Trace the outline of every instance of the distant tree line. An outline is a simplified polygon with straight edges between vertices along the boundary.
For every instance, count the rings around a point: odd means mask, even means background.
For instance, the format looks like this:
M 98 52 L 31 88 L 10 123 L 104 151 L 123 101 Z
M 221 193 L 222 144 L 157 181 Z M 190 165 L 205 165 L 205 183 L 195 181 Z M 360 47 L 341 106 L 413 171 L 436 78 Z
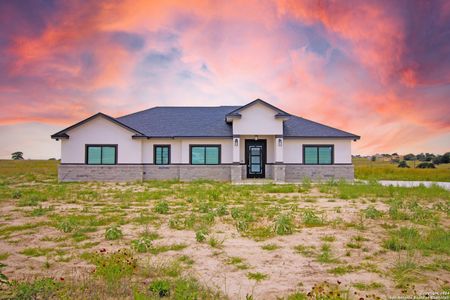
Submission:
M 378 160 L 389 161 L 393 163 L 397 163 L 399 168 L 409 168 L 407 161 L 414 161 L 414 165 L 417 168 L 435 168 L 435 165 L 446 164 L 450 163 L 450 152 L 447 152 L 441 155 L 436 155 L 432 153 L 422 153 L 416 154 L 410 153 L 402 156 L 397 153 L 387 154 L 388 153 L 381 154 L 377 154 L 370 157 L 369 156 L 370 160 L 374 162 Z M 415 163 L 416 161 L 420 162 L 416 165 Z
M 422 153 L 415 155 L 411 153 L 404 156 L 404 160 L 408 161 L 412 161 L 417 160 L 423 162 L 431 162 L 434 164 L 443 164 L 450 163 L 450 152 L 446 152 L 445 154 L 441 155 L 437 155 L 430 153 Z

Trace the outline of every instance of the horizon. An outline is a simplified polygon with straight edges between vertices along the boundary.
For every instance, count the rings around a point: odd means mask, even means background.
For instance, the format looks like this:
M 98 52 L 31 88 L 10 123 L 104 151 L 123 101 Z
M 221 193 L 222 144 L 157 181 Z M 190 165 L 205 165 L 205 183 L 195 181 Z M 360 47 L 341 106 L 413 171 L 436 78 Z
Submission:
M 158 106 L 219 106 L 244 105 L 259 98 L 289 113 L 361 136 L 361 140 L 352 143 L 352 154 L 368 156 L 383 153 L 426 153 L 443 154 L 450 151 L 450 5 L 449 1 L 381 1 L 371 2 L 351 1 L 339 2 L 317 1 L 234 1 L 223 3 L 196 1 L 153 3 L 141 1 L 106 2 L 56 1 L 41 1 L 0 2 L 0 25 L 7 29 L 0 32 L 0 65 L 3 71 L 0 75 L 0 159 L 9 159 L 14 151 L 22 151 L 26 159 L 60 158 L 60 144 L 50 139 L 50 135 L 99 112 L 115 117 Z

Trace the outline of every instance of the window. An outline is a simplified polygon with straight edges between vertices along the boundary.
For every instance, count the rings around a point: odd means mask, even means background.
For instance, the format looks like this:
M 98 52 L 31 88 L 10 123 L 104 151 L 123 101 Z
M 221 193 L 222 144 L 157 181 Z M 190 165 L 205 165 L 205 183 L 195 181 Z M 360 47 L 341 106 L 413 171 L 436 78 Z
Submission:
M 304 145 L 303 148 L 303 160 L 304 164 L 333 164 L 333 160 L 334 146 L 332 145 Z
M 166 165 L 170 164 L 170 145 L 154 145 L 154 164 L 157 165 Z
M 220 145 L 190 145 L 190 163 L 194 165 L 215 165 L 220 164 L 220 154 L 221 150 Z
M 86 145 L 86 164 L 108 165 L 117 164 L 117 145 Z

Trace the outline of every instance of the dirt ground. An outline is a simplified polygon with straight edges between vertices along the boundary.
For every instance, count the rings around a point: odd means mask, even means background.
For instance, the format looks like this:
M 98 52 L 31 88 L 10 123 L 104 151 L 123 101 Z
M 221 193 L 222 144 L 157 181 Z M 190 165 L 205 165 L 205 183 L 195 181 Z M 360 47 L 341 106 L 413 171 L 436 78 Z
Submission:
M 384 298 L 395 295 L 439 291 L 449 283 L 448 257 L 445 253 L 392 251 L 383 246 L 383 241 L 387 239 L 390 225 L 392 229 L 412 225 L 410 220 L 392 220 L 388 218 L 390 207 L 384 199 L 341 199 L 313 188 L 306 192 L 280 193 L 270 193 L 271 198 L 254 205 L 261 206 L 263 202 L 278 201 L 283 212 L 293 211 L 295 229 L 291 234 L 254 238 L 239 231 L 229 212 L 222 216 L 216 216 L 208 231 L 208 237 L 214 237 L 220 244 L 216 246 L 196 240 L 196 229 L 175 229 L 169 223 L 174 216 L 195 210 L 177 196 L 170 195 L 160 200 L 141 202 L 127 200 L 123 208 L 119 207 L 124 200 L 110 200 L 101 196 L 94 199 L 48 199 L 40 203 L 39 209 L 49 210 L 42 215 L 30 215 L 38 206 L 18 206 L 18 199 L 11 199 L 0 202 L 0 254 L 6 255 L 0 262 L 6 265 L 2 271 L 12 280 L 23 280 L 38 276 L 57 278 L 76 279 L 94 271 L 96 267 L 81 257 L 83 253 L 113 252 L 127 247 L 145 231 L 155 232 L 160 237 L 153 241 L 153 246 L 181 244 L 186 245 L 182 249 L 165 251 L 158 254 L 146 253 L 135 253 L 141 264 L 169 261 L 184 255 L 193 261 L 191 267 L 182 271 L 198 279 L 201 284 L 220 291 L 231 299 L 244 299 L 248 295 L 253 295 L 254 299 L 278 299 L 299 291 L 306 292 L 311 290 L 315 284 L 322 282 L 338 283 L 344 289 L 350 289 L 351 298 L 367 298 L 374 295 Z M 85 233 L 86 238 L 81 241 L 74 240 L 69 233 L 63 231 L 55 226 L 54 216 L 64 216 L 72 214 L 96 217 L 109 215 L 126 220 L 119 226 L 124 235 L 120 240 L 105 240 L 105 230 L 109 225 L 99 225 L 93 230 Z M 159 188 L 146 188 L 112 184 L 89 185 L 89 190 L 122 192 L 139 191 L 156 192 Z M 416 266 L 429 266 L 438 261 L 444 261 L 448 267 L 406 269 L 407 274 L 394 275 L 397 262 L 410 258 Z M 319 226 L 304 226 L 296 213 L 310 208 L 322 216 L 325 223 Z M 153 211 L 157 201 L 169 202 L 169 213 L 159 214 Z M 144 224 L 131 221 L 141 215 L 143 211 L 155 216 L 155 220 Z M 370 207 L 384 215 L 375 219 L 361 217 L 361 212 Z M 399 287 L 397 276 L 410 276 L 414 279 L 411 288 Z M 329 246 L 332 259 L 325 263 L 319 259 L 324 243 Z M 273 220 L 261 214 L 253 226 L 271 226 Z M 25 254 L 24 250 L 31 247 L 45 249 L 42 255 Z M 439 224 L 448 231 L 448 215 L 442 214 Z M 265 278 L 256 280 L 248 273 L 263 273 Z M 374 285 L 368 289 L 355 288 L 359 284 Z M 228 209 L 234 205 L 242 205 L 238 201 L 228 203 Z M 25 224 L 35 224 L 27 228 L 13 228 Z M 418 228 L 427 228 L 427 224 L 413 224 Z M 231 258 L 239 258 L 238 262 L 230 263 Z M 262 249 L 269 244 L 275 249 Z M 138 280 L 147 281 L 146 277 Z

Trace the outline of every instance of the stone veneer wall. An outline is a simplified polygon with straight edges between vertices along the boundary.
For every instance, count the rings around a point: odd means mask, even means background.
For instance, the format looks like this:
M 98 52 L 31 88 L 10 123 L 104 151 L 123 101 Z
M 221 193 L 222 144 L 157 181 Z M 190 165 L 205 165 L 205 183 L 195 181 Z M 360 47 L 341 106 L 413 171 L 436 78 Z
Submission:
M 237 182 L 246 179 L 246 165 L 240 165 L 170 165 L 166 166 L 148 165 L 79 165 L 63 164 L 59 166 L 58 177 L 59 181 L 127 181 L 167 179 L 178 179 L 182 181 L 189 181 L 199 179 L 208 179 L 222 181 L 230 181 Z M 276 164 L 274 165 L 266 165 L 266 178 L 273 179 L 279 182 L 301 182 L 305 177 L 315 180 L 341 179 L 354 180 L 354 165 L 312 165 Z
M 354 180 L 354 165 L 302 165 L 286 164 L 285 167 L 285 182 L 298 182 L 307 177 L 313 180 L 343 179 L 348 180 Z
M 113 165 L 109 166 L 101 165 L 75 165 L 65 164 L 59 166 L 58 175 L 58 179 L 63 182 L 76 181 L 126 181 L 166 179 L 178 179 L 182 181 L 189 181 L 199 179 L 208 179 L 222 181 L 231 181 L 231 165 L 209 165 L 205 166 L 181 165 L 155 166 L 157 165 Z
M 131 181 L 142 180 L 143 169 L 143 165 L 109 165 L 111 166 L 103 165 L 70 165 L 60 164 L 58 170 L 58 180 L 63 182 L 76 181 Z

